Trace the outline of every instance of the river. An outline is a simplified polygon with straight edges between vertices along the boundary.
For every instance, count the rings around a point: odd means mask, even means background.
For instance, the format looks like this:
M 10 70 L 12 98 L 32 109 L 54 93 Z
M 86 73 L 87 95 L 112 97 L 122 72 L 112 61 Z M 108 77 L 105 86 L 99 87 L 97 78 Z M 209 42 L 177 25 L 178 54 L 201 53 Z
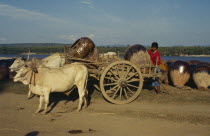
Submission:
M 160 58 L 166 61 L 169 60 L 183 60 L 185 61 L 196 60 L 204 62 L 210 62 L 210 57 L 202 57 L 204 56 L 200 57 L 191 57 L 177 56 L 163 56 Z M 18 55 L 12 54 L 0 54 L 0 57 L 18 57 Z M 48 55 L 30 55 L 31 59 L 32 57 L 43 58 L 50 56 Z M 25 59 L 27 56 L 28 55 L 24 55 Z M 123 57 L 122 55 L 121 57 Z

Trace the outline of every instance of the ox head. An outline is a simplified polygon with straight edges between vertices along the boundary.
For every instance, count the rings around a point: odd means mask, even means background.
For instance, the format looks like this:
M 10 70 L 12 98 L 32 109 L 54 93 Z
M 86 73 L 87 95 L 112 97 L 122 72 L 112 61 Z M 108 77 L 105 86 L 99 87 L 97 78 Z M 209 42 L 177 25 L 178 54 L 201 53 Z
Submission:
M 27 79 L 30 79 L 30 74 L 31 76 L 30 71 L 31 73 L 32 69 L 26 65 L 22 67 L 21 67 L 13 79 L 14 82 L 23 82 L 23 84 L 27 84 L 25 85 L 29 84 L 30 81 Z
M 32 72 L 38 73 L 38 71 L 36 67 L 36 64 L 34 64 L 34 60 L 32 59 L 31 63 L 30 61 L 25 63 L 25 65 L 19 68 L 19 71 L 18 69 L 17 73 L 13 79 L 14 82 L 18 82 L 18 81 L 23 83 L 23 84 L 27 85 L 31 82 L 30 81 L 32 74 Z
M 26 63 L 23 58 L 20 57 L 19 56 L 9 68 L 11 72 L 18 71 L 21 67 L 25 65 Z

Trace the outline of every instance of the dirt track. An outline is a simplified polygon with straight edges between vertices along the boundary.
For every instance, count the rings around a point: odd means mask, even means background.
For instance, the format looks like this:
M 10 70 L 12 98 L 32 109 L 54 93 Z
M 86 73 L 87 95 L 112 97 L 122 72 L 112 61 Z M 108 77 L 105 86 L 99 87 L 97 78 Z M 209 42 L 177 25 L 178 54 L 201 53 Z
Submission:
M 54 106 L 53 103 L 49 106 L 49 110 L 52 109 L 47 115 L 36 114 L 34 113 L 38 105 L 38 97 L 35 97 L 29 100 L 25 99 L 26 95 L 4 92 L 0 94 L 0 136 L 22 136 L 26 135 L 37 136 L 55 136 L 82 135 L 113 136 L 120 135 L 125 136 L 129 135 L 136 136 L 142 135 L 163 136 L 178 136 L 182 135 L 197 136 L 210 136 L 210 92 L 199 92 L 196 90 L 185 90 L 175 89 L 169 86 L 165 86 L 171 90 L 169 95 L 163 93 L 159 95 L 152 93 L 144 89 L 139 98 L 130 104 L 122 105 L 116 105 L 106 102 L 98 92 L 94 92 L 92 96 L 91 102 L 88 108 L 83 110 L 79 113 L 75 111 L 78 104 L 78 100 L 73 102 L 71 101 L 66 104 L 64 99 L 60 99 L 58 94 L 50 97 L 57 102 Z

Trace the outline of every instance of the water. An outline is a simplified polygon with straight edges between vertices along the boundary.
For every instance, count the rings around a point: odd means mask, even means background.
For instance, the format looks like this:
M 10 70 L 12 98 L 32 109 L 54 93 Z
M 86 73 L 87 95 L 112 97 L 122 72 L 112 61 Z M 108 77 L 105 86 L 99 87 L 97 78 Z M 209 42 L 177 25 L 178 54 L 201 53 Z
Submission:
M 164 61 L 171 60 L 183 60 L 185 61 L 196 60 L 204 62 L 210 62 L 210 57 L 190 57 L 176 56 L 161 56 L 161 59 L 166 60 Z M 18 57 L 18 55 L 12 54 L 0 54 L 0 57 Z M 50 56 L 48 55 L 30 55 L 30 58 L 35 57 L 41 59 L 39 58 L 44 58 Z M 27 55 L 24 55 L 25 58 L 27 58 Z M 120 56 L 121 58 L 124 56 Z
M 169 60 L 181 60 L 185 61 L 196 60 L 204 62 L 210 62 L 210 57 L 190 57 L 176 56 L 163 56 L 160 58 L 166 61 Z
M 28 55 L 23 55 L 9 54 L 0 54 L 0 57 L 20 57 L 24 56 L 24 58 L 27 58 Z M 40 59 L 42 58 L 45 58 L 51 55 L 30 55 L 30 59 L 31 58 L 35 57 Z

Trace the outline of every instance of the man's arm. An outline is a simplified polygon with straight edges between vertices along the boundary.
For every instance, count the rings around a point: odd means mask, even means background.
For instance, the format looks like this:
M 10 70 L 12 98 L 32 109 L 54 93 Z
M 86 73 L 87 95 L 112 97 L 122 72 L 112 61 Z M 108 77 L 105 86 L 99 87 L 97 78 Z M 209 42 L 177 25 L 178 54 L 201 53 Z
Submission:
M 160 58 L 160 54 L 161 53 L 157 52 L 156 59 L 156 65 L 160 65 L 161 63 Z

